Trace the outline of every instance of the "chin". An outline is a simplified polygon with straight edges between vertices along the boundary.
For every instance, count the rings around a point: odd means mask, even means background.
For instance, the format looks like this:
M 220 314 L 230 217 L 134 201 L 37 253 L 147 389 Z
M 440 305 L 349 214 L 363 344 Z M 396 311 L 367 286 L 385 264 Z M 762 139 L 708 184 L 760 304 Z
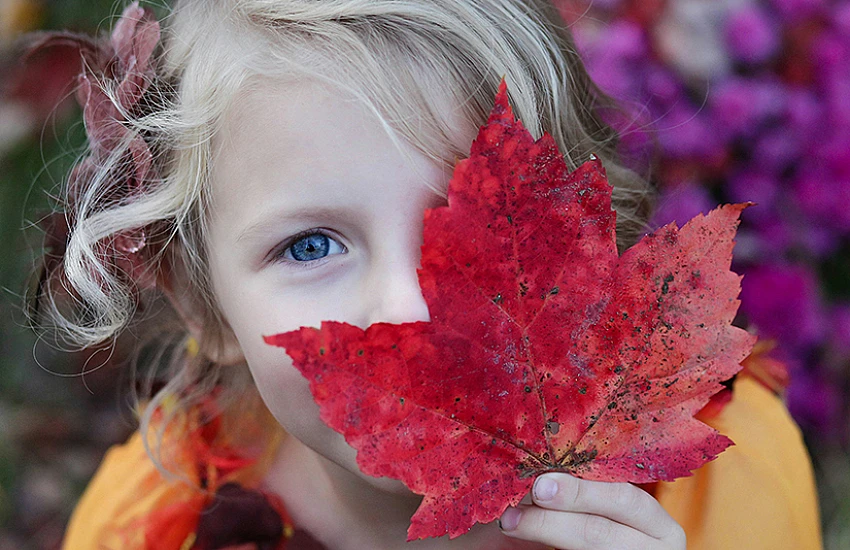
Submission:
M 373 477 L 361 471 L 356 463 L 356 450 L 345 442 L 344 437 L 330 428 L 319 420 L 318 424 L 309 432 L 313 434 L 312 441 L 300 440 L 319 455 L 346 471 L 354 475 L 371 486 L 383 492 L 393 495 L 421 499 L 421 495 L 415 494 L 399 480 L 386 477 Z M 319 433 L 319 437 L 314 436 Z

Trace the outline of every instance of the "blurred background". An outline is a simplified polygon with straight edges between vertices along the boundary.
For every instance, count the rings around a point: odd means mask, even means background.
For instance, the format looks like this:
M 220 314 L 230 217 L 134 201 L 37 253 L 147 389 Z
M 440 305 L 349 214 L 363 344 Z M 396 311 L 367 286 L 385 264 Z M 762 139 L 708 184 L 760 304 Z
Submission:
M 721 203 L 751 201 L 758 204 L 744 212 L 733 269 L 744 274 L 740 319 L 748 328 L 777 343 L 770 355 L 787 364 L 792 378 L 784 397 L 805 436 L 817 474 L 826 549 L 850 549 L 850 256 L 850 0 L 557 0 L 597 83 L 620 102 L 622 110 L 609 116 L 623 135 L 621 147 L 624 158 L 658 185 L 661 199 L 653 225 L 684 221 Z M 126 360 L 130 350 L 120 342 L 114 352 L 61 352 L 33 335 L 22 312 L 23 295 L 32 278 L 44 235 L 37 224 L 50 210 L 50 199 L 82 150 L 84 137 L 80 113 L 71 96 L 80 59 L 70 49 L 54 48 L 22 65 L 15 41 L 24 33 L 39 29 L 61 29 L 104 34 L 124 6 L 112 0 L 0 0 L 0 549 L 57 549 L 68 514 L 108 446 L 125 439 L 135 426 L 129 406 Z

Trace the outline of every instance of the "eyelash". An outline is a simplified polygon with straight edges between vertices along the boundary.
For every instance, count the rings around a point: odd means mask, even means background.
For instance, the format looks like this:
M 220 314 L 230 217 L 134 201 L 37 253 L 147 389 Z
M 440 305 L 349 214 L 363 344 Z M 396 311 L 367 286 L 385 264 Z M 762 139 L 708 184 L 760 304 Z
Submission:
M 329 257 L 337 254 L 330 254 L 320 259 L 305 261 L 300 261 L 283 257 L 284 254 L 298 241 L 306 237 L 314 235 L 322 235 L 331 240 L 335 241 L 345 253 L 347 251 L 346 247 L 335 238 L 333 234 L 326 230 L 314 228 L 299 232 L 285 239 L 283 243 L 272 251 L 270 255 L 270 261 L 274 263 L 283 263 L 294 269 L 310 269 L 324 263 Z

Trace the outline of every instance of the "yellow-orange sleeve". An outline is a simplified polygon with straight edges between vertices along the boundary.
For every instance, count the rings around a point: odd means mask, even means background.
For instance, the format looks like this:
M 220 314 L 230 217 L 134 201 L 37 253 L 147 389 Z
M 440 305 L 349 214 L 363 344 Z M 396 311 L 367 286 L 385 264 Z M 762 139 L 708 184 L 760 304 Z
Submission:
M 687 535 L 689 550 L 725 550 L 729 549 L 766 550 L 816 550 L 822 548 L 818 503 L 811 463 L 800 432 L 780 398 L 752 378 L 740 377 L 735 381 L 733 398 L 717 416 L 705 421 L 736 443 L 714 460 L 696 471 L 693 476 L 666 483 L 659 483 L 655 494 L 660 503 L 684 529 Z
M 113 446 L 107 453 L 76 507 L 68 524 L 62 546 L 62 550 L 130 550 L 144 548 L 144 533 L 139 523 L 155 506 L 165 502 L 182 499 L 192 494 L 187 484 L 167 482 L 157 469 L 145 451 L 140 434 L 137 430 L 124 444 Z

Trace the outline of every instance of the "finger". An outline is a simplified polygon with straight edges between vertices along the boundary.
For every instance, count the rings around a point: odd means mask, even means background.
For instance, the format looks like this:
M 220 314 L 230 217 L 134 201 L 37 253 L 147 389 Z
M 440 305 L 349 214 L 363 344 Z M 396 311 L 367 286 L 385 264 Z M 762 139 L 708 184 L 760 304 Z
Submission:
M 653 497 L 643 490 L 629 483 L 614 483 L 583 480 L 563 473 L 547 473 L 536 478 L 532 491 L 533 501 L 537 506 L 548 509 L 591 514 L 604 517 L 628 526 L 657 539 L 666 539 L 678 537 L 683 530 Z
M 601 516 L 591 514 L 559 511 L 533 506 L 521 506 L 517 508 L 509 508 L 502 517 L 500 523 L 504 534 L 508 536 L 536 542 L 564 550 L 660 550 L 685 549 L 684 540 L 680 546 L 657 539 L 630 527 Z

